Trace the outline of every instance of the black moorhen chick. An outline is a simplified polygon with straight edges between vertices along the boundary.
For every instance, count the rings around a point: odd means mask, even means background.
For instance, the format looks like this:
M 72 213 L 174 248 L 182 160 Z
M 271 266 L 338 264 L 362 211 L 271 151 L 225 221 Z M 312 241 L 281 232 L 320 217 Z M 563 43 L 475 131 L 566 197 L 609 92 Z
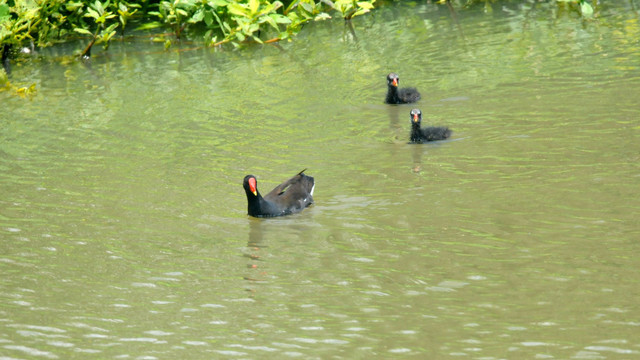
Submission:
M 452 131 L 447 127 L 429 127 L 421 128 L 422 112 L 418 109 L 414 109 L 410 111 L 412 127 L 410 138 L 410 143 L 420 143 L 447 139 L 451 135 Z
M 394 73 L 391 73 L 387 76 L 388 88 L 387 94 L 385 99 L 385 103 L 390 104 L 399 104 L 412 103 L 417 101 L 421 98 L 420 94 L 417 89 L 412 87 L 408 88 L 398 88 L 399 84 L 399 79 L 398 75 Z
M 256 217 L 271 217 L 287 215 L 299 212 L 313 203 L 313 193 L 315 184 L 313 178 L 302 173 L 307 169 L 304 169 L 296 175 L 276 187 L 263 198 L 257 189 L 257 179 L 252 175 L 248 175 L 244 178 L 243 185 L 246 193 L 248 204 L 248 215 Z

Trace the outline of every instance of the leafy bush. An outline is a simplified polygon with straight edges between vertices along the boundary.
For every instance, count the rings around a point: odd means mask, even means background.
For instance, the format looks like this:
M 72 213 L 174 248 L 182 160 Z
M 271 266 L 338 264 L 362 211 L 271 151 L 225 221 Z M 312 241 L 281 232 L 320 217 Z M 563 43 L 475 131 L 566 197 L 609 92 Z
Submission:
M 178 40 L 185 36 L 185 29 L 190 28 L 189 34 L 200 38 L 206 46 L 216 46 L 227 43 L 237 46 L 245 42 L 265 43 L 288 39 L 297 34 L 306 23 L 331 18 L 332 14 L 337 14 L 346 20 L 366 13 L 373 9 L 376 0 L 171 0 L 37 0 L 0 0 L 0 51 L 5 62 L 11 47 L 36 46 L 41 47 L 49 45 L 54 41 L 62 41 L 73 35 L 88 36 L 88 44 L 81 55 L 89 57 L 92 45 L 101 44 L 106 48 L 119 31 L 124 36 L 125 29 L 135 23 L 135 30 L 169 29 Z M 554 4 L 576 8 L 586 18 L 593 16 L 594 8 L 587 0 L 555 0 Z M 440 3 L 465 7 L 481 4 L 489 8 L 496 0 L 439 0 Z M 167 40 L 164 46 L 171 46 L 171 41 Z
M 30 44 L 41 47 L 49 45 L 56 39 L 63 40 L 73 34 L 87 36 L 90 42 L 81 55 L 89 57 L 91 46 L 102 43 L 106 48 L 119 31 L 123 36 L 127 26 L 133 22 L 137 23 L 137 31 L 158 28 L 169 28 L 178 40 L 183 37 L 185 28 L 190 27 L 204 31 L 198 32 L 206 45 L 218 45 L 229 43 L 235 46 L 248 41 L 260 43 L 277 41 L 290 38 L 298 32 L 306 22 L 331 18 L 331 13 L 338 13 L 347 20 L 372 10 L 375 0 L 338 0 L 334 3 L 329 0 L 293 0 L 286 5 L 278 0 L 146 0 L 132 1 L 110 0 L 74 0 L 70 1 L 56 0 L 33 1 L 29 0 L 0 0 L 0 48 Z

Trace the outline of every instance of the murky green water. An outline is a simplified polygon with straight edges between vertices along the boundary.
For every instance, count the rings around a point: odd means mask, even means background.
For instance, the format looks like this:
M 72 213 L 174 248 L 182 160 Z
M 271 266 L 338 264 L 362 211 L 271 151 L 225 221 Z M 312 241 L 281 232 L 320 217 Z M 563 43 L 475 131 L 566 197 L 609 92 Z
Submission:
M 72 49 L 46 49 L 45 58 L 13 70 L 13 78 L 38 83 L 38 95 L 29 101 L 1 92 L 0 151 L 0 356 L 4 359 L 83 359 L 338 358 L 627 359 L 640 357 L 640 199 L 640 15 L 626 1 L 605 7 L 596 21 L 584 21 L 569 12 L 552 13 L 553 4 L 540 4 L 533 10 L 496 6 L 490 15 L 477 8 L 459 13 L 461 28 L 456 27 L 444 6 L 408 4 L 386 7 L 354 21 L 356 40 L 340 20 L 310 26 L 292 43 L 233 51 L 199 50 L 163 53 L 159 44 L 117 44 L 86 66 L 76 62 L 61 66 L 51 58 Z M 304 168 L 316 179 L 315 206 L 286 219 L 249 219 L 241 181 L 248 172 L 257 176 L 263 192 Z M 424 97 L 418 104 L 428 123 L 452 127 L 453 139 L 435 144 L 408 145 L 410 106 L 383 105 L 386 73 L 398 71 L 403 86 L 418 86 Z

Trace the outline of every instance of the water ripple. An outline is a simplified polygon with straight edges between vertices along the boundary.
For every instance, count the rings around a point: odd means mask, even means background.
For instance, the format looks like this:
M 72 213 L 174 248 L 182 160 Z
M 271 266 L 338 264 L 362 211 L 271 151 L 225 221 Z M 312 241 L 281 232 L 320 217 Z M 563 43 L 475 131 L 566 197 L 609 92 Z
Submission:
M 43 357 L 51 359 L 57 359 L 60 357 L 48 351 L 43 351 L 29 347 L 25 346 L 17 345 L 6 345 L 2 347 L 9 350 L 13 350 L 25 353 L 26 355 L 38 357 Z
M 639 205 L 638 92 L 638 19 L 629 2 L 606 2 L 592 22 L 558 2 L 486 2 L 458 9 L 457 24 L 447 6 L 431 2 L 383 2 L 374 13 L 352 20 L 357 39 L 339 18 L 311 24 L 294 41 L 272 46 L 243 46 L 242 50 L 199 49 L 185 51 L 186 38 L 167 51 L 134 35 L 95 56 L 91 63 L 53 61 L 45 55 L 15 68 L 12 77 L 38 84 L 38 96 L 26 102 L 0 91 L 3 115 L 0 136 L 0 215 L 2 286 L 0 290 L 0 353 L 15 358 L 73 358 L 84 357 L 145 359 L 232 357 L 368 358 L 385 357 L 445 358 L 457 355 L 472 358 L 632 358 L 638 355 L 637 257 Z M 256 173 L 265 191 L 305 167 L 317 180 L 316 204 L 300 214 L 280 219 L 248 219 L 241 181 L 246 173 Z M 452 141 L 416 146 L 407 144 L 410 108 L 422 108 L 426 123 L 449 125 L 454 131 Z M 417 86 L 424 96 L 416 105 L 383 105 L 387 72 L 398 71 L 405 86 Z M 56 56 L 77 46 L 62 44 L 50 50 Z

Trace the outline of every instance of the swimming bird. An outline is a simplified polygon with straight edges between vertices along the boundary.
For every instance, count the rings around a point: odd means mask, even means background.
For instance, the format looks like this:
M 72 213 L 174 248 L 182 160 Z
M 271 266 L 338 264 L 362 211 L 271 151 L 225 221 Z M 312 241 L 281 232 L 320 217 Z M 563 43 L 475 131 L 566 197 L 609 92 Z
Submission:
M 412 128 L 410 138 L 410 143 L 420 143 L 433 141 L 442 140 L 446 139 L 450 137 L 452 132 L 448 127 L 429 127 L 421 128 L 422 112 L 418 109 L 414 109 L 410 112 Z
M 420 94 L 417 89 L 412 87 L 406 88 L 398 88 L 399 84 L 399 79 L 398 75 L 394 73 L 391 73 L 387 75 L 388 88 L 387 93 L 385 100 L 385 103 L 390 104 L 397 104 L 412 103 L 417 101 L 421 98 Z
M 315 185 L 314 178 L 304 174 L 305 169 L 276 187 L 263 197 L 257 189 L 257 181 L 254 175 L 249 175 L 245 176 L 243 183 L 247 198 L 248 204 L 248 215 L 256 217 L 271 217 L 287 215 L 299 212 L 303 210 L 314 202 L 312 197 Z

